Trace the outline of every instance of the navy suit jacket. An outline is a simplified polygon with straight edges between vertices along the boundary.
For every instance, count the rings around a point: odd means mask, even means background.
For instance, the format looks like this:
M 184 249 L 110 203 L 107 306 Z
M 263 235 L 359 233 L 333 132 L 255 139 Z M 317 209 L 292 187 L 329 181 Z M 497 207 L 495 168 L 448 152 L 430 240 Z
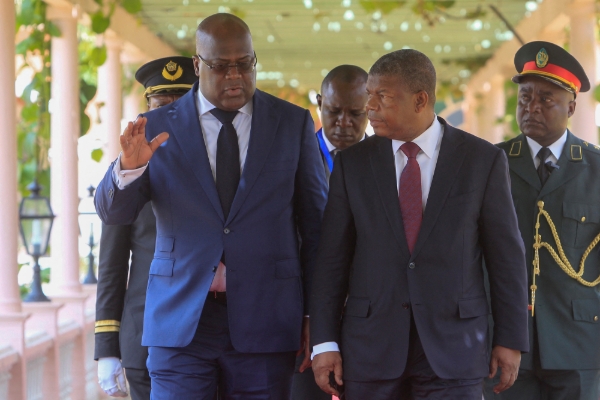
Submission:
M 149 141 L 163 131 L 170 133 L 169 139 L 156 151 L 143 175 L 123 190 L 119 190 L 112 177 L 112 164 L 98 187 L 96 201 L 97 213 L 106 224 L 131 224 L 146 202 L 151 200 L 157 222 L 156 250 L 150 268 L 144 319 L 143 346 L 183 347 L 190 343 L 194 335 L 214 273 L 224 252 L 227 259 L 227 290 L 230 333 L 233 346 L 240 352 L 279 352 L 297 350 L 299 346 L 302 318 L 306 308 L 303 293 L 308 293 L 320 232 L 321 219 L 326 201 L 327 186 L 309 112 L 258 90 L 253 95 L 253 111 L 249 147 L 239 186 L 227 220 L 223 216 L 202 133 L 196 106 L 197 84 L 185 96 L 169 105 L 147 113 L 146 137 Z
M 509 172 L 505 153 L 491 144 L 449 125 L 440 118 L 444 131 L 439 155 L 418 238 L 412 254 L 408 250 L 398 198 L 397 183 L 391 139 L 373 136 L 339 153 L 336 157 L 324 219 L 311 300 L 311 340 L 313 345 L 333 341 L 340 343 L 344 366 L 344 378 L 355 381 L 397 379 L 404 371 L 408 354 L 411 312 L 428 361 L 437 375 L 445 379 L 480 379 L 489 373 L 488 318 L 490 311 L 486 297 L 482 261 L 485 256 L 491 284 L 491 308 L 496 322 L 493 338 L 494 344 L 524 351 L 529 349 L 527 330 L 527 283 L 524 247 L 511 198 Z

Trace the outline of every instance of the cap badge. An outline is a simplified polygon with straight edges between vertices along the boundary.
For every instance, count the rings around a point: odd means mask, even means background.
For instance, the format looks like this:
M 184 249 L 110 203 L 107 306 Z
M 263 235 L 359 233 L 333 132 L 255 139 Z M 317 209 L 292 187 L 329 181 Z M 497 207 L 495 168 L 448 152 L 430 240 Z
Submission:
M 178 79 L 182 76 L 183 72 L 183 71 L 180 65 L 179 67 L 176 62 L 171 61 L 164 67 L 162 72 L 162 76 L 166 79 L 172 81 L 174 81 Z
M 544 68 L 548 63 L 549 57 L 547 51 L 543 48 L 537 53 L 536 58 L 536 66 L 539 68 Z

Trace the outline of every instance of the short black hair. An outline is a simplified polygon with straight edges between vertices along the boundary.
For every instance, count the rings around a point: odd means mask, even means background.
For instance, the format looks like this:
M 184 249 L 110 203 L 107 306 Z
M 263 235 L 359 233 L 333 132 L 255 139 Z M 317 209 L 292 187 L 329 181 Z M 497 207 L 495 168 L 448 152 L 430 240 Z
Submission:
M 425 54 L 413 49 L 402 49 L 387 54 L 378 59 L 370 69 L 369 74 L 376 76 L 397 76 L 403 83 L 407 85 L 409 90 L 413 93 L 424 91 L 428 94 L 430 104 L 433 108 L 436 100 L 435 92 L 436 86 L 436 71 L 431 61 Z
M 354 83 L 357 79 L 361 80 L 366 83 L 368 77 L 368 73 L 363 69 L 357 66 L 353 65 L 348 65 L 340 65 L 332 69 L 325 77 L 322 83 L 321 88 L 321 94 L 327 86 L 334 80 L 345 83 Z

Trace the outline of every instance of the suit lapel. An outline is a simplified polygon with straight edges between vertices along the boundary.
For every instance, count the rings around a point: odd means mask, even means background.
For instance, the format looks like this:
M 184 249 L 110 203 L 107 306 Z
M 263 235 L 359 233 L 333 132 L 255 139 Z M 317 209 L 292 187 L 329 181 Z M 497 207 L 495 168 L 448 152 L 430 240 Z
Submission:
M 174 105 L 172 109 L 168 111 L 169 124 L 171 125 L 171 137 L 177 141 L 189 165 L 189 168 L 194 174 L 211 203 L 222 220 L 224 220 L 224 216 L 216 188 L 200 124 L 196 103 L 196 98 L 198 87 L 197 82 L 192 89 L 178 101 Z
M 570 132 L 568 132 L 567 140 L 564 147 L 558 162 L 559 169 L 553 171 L 539 193 L 539 197 L 542 197 L 555 190 L 569 181 L 590 166 L 583 158 L 582 142 Z
M 525 136 L 521 134 L 521 135 L 513 140 L 511 147 L 511 149 L 508 154 L 509 169 L 538 191 L 541 189 L 541 183 L 534 164 L 529 146 Z
M 279 117 L 275 108 L 276 107 L 265 94 L 256 89 L 253 99 L 253 110 L 249 143 L 247 155 L 240 181 L 226 224 L 227 224 L 236 216 L 261 172 L 274 141 L 278 127 L 279 121 Z
M 459 147 L 463 144 L 464 138 L 460 136 L 457 130 L 449 125 L 442 118 L 438 118 L 444 129 L 440 150 L 422 222 L 418 238 L 411 259 L 414 259 L 422 247 L 435 224 L 438 216 L 453 184 L 457 176 L 463 161 L 466 154 L 464 150 Z
M 393 154 L 391 140 L 377 137 L 374 143 L 375 150 L 370 153 L 370 162 L 374 179 L 376 182 L 380 197 L 385 211 L 395 236 L 402 251 L 407 254 L 409 253 L 401 215 L 397 187 L 394 156 Z

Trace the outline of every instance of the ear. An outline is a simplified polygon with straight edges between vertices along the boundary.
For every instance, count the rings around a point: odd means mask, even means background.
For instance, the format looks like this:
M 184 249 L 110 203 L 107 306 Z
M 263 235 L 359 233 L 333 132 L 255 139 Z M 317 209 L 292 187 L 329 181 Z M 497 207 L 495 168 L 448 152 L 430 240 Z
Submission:
M 193 59 L 193 63 L 194 67 L 195 75 L 199 77 L 199 67 L 200 69 L 199 63 L 200 61 L 197 56 L 193 56 L 192 59 Z
M 575 112 L 576 106 L 576 101 L 575 99 L 571 101 L 570 101 L 568 105 L 568 115 L 569 119 Z
M 319 94 L 317 94 L 316 97 L 318 108 L 321 109 L 322 103 L 322 96 Z
M 415 113 L 419 113 L 423 111 L 426 107 L 428 104 L 429 99 L 428 96 L 427 92 L 426 92 L 422 90 L 413 95 L 414 103 L 414 109 Z

